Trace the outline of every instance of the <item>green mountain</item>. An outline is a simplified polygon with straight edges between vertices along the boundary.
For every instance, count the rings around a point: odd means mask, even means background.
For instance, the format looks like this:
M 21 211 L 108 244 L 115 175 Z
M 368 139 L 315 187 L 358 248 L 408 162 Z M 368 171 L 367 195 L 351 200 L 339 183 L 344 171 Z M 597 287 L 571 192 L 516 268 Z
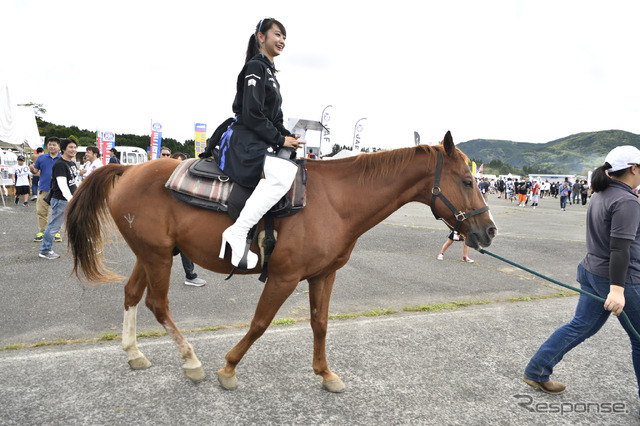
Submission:
M 518 167 L 548 173 L 571 174 L 579 174 L 586 175 L 586 171 L 602 165 L 606 154 L 615 147 L 621 145 L 631 145 L 640 149 L 640 135 L 620 130 L 609 130 L 604 131 L 580 133 L 546 143 L 540 144 L 499 140 L 477 139 L 461 143 L 456 146 L 469 157 L 475 160 L 478 166 L 482 163 L 487 164 L 493 160 Z

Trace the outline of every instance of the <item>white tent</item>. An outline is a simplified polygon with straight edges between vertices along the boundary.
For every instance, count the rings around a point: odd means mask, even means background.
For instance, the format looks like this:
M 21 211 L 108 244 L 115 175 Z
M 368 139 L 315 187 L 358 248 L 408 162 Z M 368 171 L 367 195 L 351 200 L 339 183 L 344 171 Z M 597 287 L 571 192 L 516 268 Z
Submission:
M 23 146 L 23 149 L 27 145 L 34 150 L 41 145 L 40 136 L 38 130 L 34 112 L 31 107 L 17 106 L 11 106 L 8 87 L 4 85 L 0 85 L 0 147 L 8 147 Z

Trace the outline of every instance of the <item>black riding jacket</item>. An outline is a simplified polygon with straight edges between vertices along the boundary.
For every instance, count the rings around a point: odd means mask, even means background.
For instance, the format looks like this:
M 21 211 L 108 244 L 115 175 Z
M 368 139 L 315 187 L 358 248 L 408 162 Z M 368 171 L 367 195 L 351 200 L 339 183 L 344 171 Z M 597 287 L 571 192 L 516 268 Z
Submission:
M 291 136 L 290 132 L 284 127 L 281 108 L 282 100 L 279 84 L 276 78 L 274 65 L 262 54 L 258 54 L 248 62 L 244 66 L 238 77 L 237 84 L 237 92 L 233 105 L 233 110 L 236 115 L 236 120 L 223 135 L 220 146 L 219 165 L 232 179 L 241 185 L 253 188 L 259 180 L 262 170 L 264 157 L 269 147 L 276 148 L 284 144 L 285 136 Z

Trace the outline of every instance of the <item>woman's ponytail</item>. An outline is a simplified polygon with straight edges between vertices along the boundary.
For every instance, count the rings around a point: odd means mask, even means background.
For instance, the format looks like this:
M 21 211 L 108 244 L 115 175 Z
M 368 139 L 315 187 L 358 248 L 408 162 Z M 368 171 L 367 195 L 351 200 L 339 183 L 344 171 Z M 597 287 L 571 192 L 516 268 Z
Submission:
M 611 176 L 619 178 L 623 176 L 628 170 L 628 168 L 623 169 L 615 172 L 606 171 L 612 167 L 607 161 L 605 164 L 595 169 L 591 177 L 591 188 L 594 193 L 602 191 L 608 187 L 613 180 Z
M 591 178 L 591 186 L 592 192 L 596 193 L 602 191 L 608 187 L 612 180 L 607 174 L 605 167 L 607 166 L 611 167 L 607 164 L 596 168 L 593 172 Z
M 245 60 L 245 64 L 250 61 L 253 57 L 259 53 L 259 47 L 257 38 L 255 33 L 250 36 L 250 37 L 247 48 L 246 56 Z

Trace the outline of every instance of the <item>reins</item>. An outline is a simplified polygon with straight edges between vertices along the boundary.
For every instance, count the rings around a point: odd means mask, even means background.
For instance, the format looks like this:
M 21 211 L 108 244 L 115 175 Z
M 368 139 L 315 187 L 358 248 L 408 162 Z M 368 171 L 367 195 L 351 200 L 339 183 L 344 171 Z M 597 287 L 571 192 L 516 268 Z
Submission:
M 578 292 L 594 299 L 604 304 L 605 303 L 605 299 L 573 286 L 560 282 L 523 266 L 491 252 L 483 248 L 479 248 L 478 251 L 483 254 L 487 254 L 502 261 L 553 283 L 572 290 Z M 623 310 L 620 315 L 623 319 L 636 339 L 640 340 L 640 336 L 631 323 L 626 313 Z
M 443 156 L 441 151 L 438 151 L 438 156 L 436 170 L 436 174 L 432 191 L 430 206 L 432 213 L 437 220 L 441 220 L 457 233 L 463 221 L 469 218 L 489 210 L 489 206 L 485 206 L 467 213 L 457 210 L 453 204 L 443 195 L 439 186 L 440 177 L 442 169 Z M 453 213 L 457 223 L 453 227 L 436 213 L 435 206 L 436 199 L 440 199 Z

